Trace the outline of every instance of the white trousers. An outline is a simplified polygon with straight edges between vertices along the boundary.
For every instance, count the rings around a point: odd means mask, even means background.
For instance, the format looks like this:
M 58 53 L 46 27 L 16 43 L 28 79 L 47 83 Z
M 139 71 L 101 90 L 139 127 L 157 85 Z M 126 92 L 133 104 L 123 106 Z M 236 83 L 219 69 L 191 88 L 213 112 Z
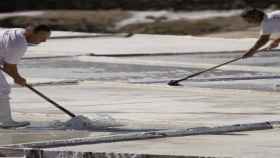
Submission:
M 12 119 L 11 116 L 11 109 L 10 105 L 9 96 L 11 89 L 11 88 L 6 79 L 3 73 L 5 72 L 0 71 L 0 122 L 4 122 L 9 121 Z

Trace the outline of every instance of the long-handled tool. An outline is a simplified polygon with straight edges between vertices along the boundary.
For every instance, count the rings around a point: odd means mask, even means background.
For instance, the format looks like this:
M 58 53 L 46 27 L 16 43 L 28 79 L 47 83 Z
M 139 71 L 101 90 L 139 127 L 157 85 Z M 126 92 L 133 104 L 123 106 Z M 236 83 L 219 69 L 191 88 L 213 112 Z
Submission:
M 181 79 L 176 80 L 172 80 L 168 82 L 168 85 L 173 86 L 180 86 L 179 82 L 183 81 L 188 79 L 199 75 L 205 72 L 207 72 L 222 66 L 233 62 L 237 61 L 241 59 L 243 59 L 243 57 L 239 57 L 237 58 L 236 58 L 221 64 L 207 69 L 200 72 L 195 73 Z M 272 51 L 267 49 L 268 48 L 264 48 L 262 49 L 261 49 L 257 52 L 268 51 Z
M 43 94 L 30 85 L 28 84 L 26 84 L 25 87 L 29 88 L 29 89 L 40 96 L 46 100 L 50 103 L 52 104 L 59 109 L 70 116 L 71 117 L 76 117 L 76 115 L 63 107 L 54 101 Z M 5 72 L 3 68 L 1 66 L 0 69 L 4 72 Z
M 239 57 L 237 58 L 236 58 L 221 64 L 207 69 L 196 73 L 190 75 L 181 79 L 176 80 L 172 80 L 168 82 L 168 85 L 173 86 L 178 86 L 180 85 L 179 82 L 183 81 L 196 76 L 201 74 L 212 70 L 227 64 L 237 61 L 243 58 L 244 57 Z
M 106 34 L 90 35 L 82 35 L 78 36 L 80 35 L 66 36 L 58 36 L 50 37 L 50 39 L 67 39 L 82 38 L 91 38 L 106 37 L 121 37 L 128 38 L 134 35 L 134 33 L 108 33 Z
M 26 83 L 25 87 L 29 88 L 29 89 L 43 98 L 65 113 L 71 117 L 72 118 L 64 123 L 59 123 L 59 124 L 55 126 L 55 128 L 60 129 L 66 129 L 85 130 L 90 130 L 100 128 L 112 127 L 116 126 L 120 126 L 122 125 L 118 123 L 112 118 L 103 118 L 99 117 L 98 120 L 96 118 L 94 121 L 84 116 L 78 115 L 78 116 L 66 109 L 60 105 L 43 94 L 30 85 Z M 3 68 L 1 66 L 0 69 L 1 70 L 4 72 L 5 72 Z M 111 123 L 105 123 L 109 121 L 113 122 Z
M 30 85 L 28 84 L 25 85 L 25 86 L 35 93 L 37 94 L 46 100 L 50 103 L 52 104 L 59 109 L 70 116 L 71 117 L 76 117 L 76 115 L 63 107 L 57 103 L 46 96 L 40 92 Z

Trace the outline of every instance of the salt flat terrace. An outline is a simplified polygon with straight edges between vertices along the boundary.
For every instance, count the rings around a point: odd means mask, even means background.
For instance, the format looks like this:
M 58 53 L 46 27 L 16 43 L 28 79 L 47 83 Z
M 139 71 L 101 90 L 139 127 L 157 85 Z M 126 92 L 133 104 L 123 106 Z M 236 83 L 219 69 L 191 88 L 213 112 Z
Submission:
M 182 83 L 184 86 L 174 87 L 168 86 L 167 82 L 171 79 L 177 79 L 238 57 L 242 54 L 244 49 L 252 44 L 253 39 L 245 39 L 235 42 L 222 39 L 209 39 L 193 37 L 135 35 L 137 37 L 97 39 L 98 38 L 53 40 L 39 47 L 32 47 L 29 53 L 20 65 L 20 72 L 25 75 L 34 86 L 48 96 L 76 114 L 91 116 L 109 115 L 122 124 L 122 126 L 94 131 L 76 131 L 44 130 L 39 126 L 55 120 L 65 120 L 70 119 L 66 115 L 27 89 L 14 86 L 12 94 L 13 111 L 16 118 L 31 121 L 33 128 L 29 128 L 14 130 L 1 130 L 1 145 L 24 143 L 31 143 L 35 141 L 51 141 L 61 139 L 66 141 L 71 138 L 98 138 L 131 133 L 160 131 L 171 129 L 184 129 L 200 127 L 210 127 L 271 121 L 279 121 L 279 98 L 278 85 L 280 74 L 277 51 L 261 53 L 255 57 L 248 59 L 244 59 L 221 68 L 198 76 Z M 209 156 L 226 157 L 254 157 L 266 155 L 272 157 L 280 154 L 275 148 L 280 145 L 278 139 L 279 129 L 234 133 L 223 135 L 190 136 L 173 138 L 151 139 L 140 141 L 130 141 L 118 143 L 101 143 L 69 147 L 65 146 L 55 149 L 60 150 L 102 152 L 117 152 L 153 154 Z M 145 52 L 159 55 L 139 56 Z M 209 43 L 201 45 L 203 41 L 209 41 Z M 151 144 L 156 147 L 150 149 Z M 164 55 L 160 52 L 169 53 Z M 66 46 L 68 41 L 70 45 Z M 207 147 L 207 150 L 201 150 Z

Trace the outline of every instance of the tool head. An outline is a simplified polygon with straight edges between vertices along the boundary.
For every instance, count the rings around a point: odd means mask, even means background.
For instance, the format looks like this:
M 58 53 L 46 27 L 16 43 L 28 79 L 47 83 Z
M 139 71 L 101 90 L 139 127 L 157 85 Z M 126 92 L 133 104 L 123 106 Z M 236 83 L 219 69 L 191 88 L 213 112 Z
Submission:
M 89 118 L 82 116 L 77 116 L 70 119 L 70 120 L 66 122 L 64 126 L 69 129 L 82 130 L 86 130 L 94 128 L 94 124 Z
M 55 129 L 68 130 L 85 130 L 89 131 L 101 129 L 105 129 L 110 128 L 123 126 L 122 124 L 113 118 L 108 115 L 98 115 L 100 114 L 89 117 L 79 115 L 74 117 L 73 117 L 69 120 L 65 122 L 58 121 L 54 122 L 52 126 L 51 127 Z
M 129 33 L 124 37 L 130 37 L 134 35 L 134 33 Z
M 168 85 L 171 86 L 182 86 L 182 85 L 178 83 L 180 82 L 176 80 L 172 80 L 168 82 Z

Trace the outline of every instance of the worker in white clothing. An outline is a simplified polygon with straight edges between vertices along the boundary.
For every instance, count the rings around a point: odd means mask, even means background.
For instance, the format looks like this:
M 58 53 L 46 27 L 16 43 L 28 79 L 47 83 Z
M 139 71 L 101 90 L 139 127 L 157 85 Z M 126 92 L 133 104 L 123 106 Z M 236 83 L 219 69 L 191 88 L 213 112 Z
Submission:
M 261 24 L 260 25 L 261 28 L 259 37 L 257 41 L 252 48 L 247 51 L 243 56 L 245 58 L 253 56 L 259 49 L 268 43 L 272 34 L 280 33 L 280 11 L 274 11 L 268 14 L 258 9 L 254 8 L 249 8 L 242 12 L 241 17 L 246 21 L 249 23 Z M 270 50 L 278 46 L 280 42 L 280 37 L 278 37 L 272 41 L 267 48 L 264 49 L 269 50 Z
M 37 25 L 39 26 L 28 27 L 25 29 L 7 29 L 0 32 L 0 65 L 5 73 L 9 74 L 13 78 L 15 83 L 22 86 L 26 86 L 27 82 L 25 78 L 19 74 L 17 66 L 27 49 L 28 44 L 38 44 L 45 41 L 49 38 L 50 34 L 50 28 L 46 25 Z M 1 71 L 0 74 L 0 127 L 4 128 L 21 127 L 26 126 L 30 124 L 29 122 L 17 122 L 12 119 L 11 111 L 9 99 L 10 89 L 11 89 L 4 76 L 4 72 Z

